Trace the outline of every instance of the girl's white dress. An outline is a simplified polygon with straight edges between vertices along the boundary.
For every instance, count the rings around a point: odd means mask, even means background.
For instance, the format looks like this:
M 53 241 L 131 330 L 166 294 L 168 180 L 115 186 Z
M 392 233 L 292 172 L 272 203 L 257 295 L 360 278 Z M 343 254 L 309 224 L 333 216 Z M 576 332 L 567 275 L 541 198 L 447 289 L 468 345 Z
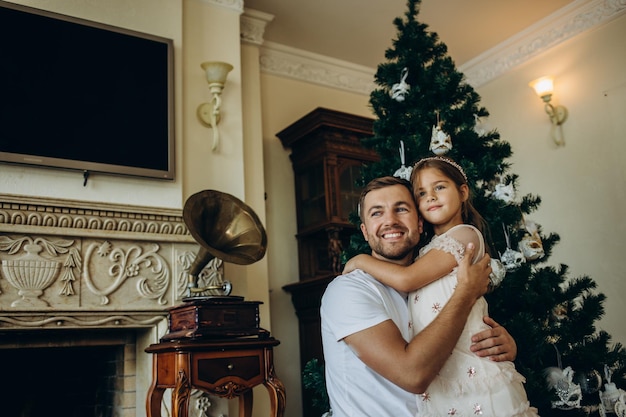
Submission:
M 472 335 L 489 328 L 483 321 L 483 316 L 488 315 L 488 307 L 485 299 L 481 296 L 476 302 L 468 318 L 464 329 L 450 357 L 426 392 L 417 396 L 418 417 L 472 416 L 488 417 L 537 416 L 537 410 L 530 406 L 523 385 L 524 377 L 516 371 L 513 362 L 493 362 L 486 358 L 480 358 L 470 350 Z M 450 274 L 410 294 L 409 303 L 413 333 L 416 334 L 431 322 L 448 301 L 454 290 L 457 283 L 457 267 Z M 463 257 L 468 231 L 472 230 L 478 235 L 480 244 L 476 251 L 475 261 L 484 255 L 484 242 L 481 232 L 473 226 L 464 224 L 453 227 L 444 234 L 434 237 L 429 244 L 420 250 L 420 256 L 435 248 L 455 255 L 458 264 Z

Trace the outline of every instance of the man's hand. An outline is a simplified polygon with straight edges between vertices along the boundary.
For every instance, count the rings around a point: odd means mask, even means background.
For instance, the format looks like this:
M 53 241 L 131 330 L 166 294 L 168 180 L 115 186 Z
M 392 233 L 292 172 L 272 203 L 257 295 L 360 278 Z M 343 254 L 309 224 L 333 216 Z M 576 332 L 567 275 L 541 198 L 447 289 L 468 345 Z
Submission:
M 517 348 L 515 341 L 506 329 L 486 315 L 482 320 L 492 328 L 482 331 L 472 336 L 473 345 L 469 348 L 480 357 L 487 357 L 491 360 L 496 362 L 503 361 L 512 361 L 516 358 Z
M 456 291 L 460 290 L 472 295 L 477 299 L 488 291 L 490 281 L 489 276 L 492 270 L 490 264 L 490 255 L 484 255 L 482 259 L 470 266 L 472 258 L 474 258 L 475 244 L 469 243 L 466 248 L 464 256 L 459 265 L 457 276 L 457 287 Z

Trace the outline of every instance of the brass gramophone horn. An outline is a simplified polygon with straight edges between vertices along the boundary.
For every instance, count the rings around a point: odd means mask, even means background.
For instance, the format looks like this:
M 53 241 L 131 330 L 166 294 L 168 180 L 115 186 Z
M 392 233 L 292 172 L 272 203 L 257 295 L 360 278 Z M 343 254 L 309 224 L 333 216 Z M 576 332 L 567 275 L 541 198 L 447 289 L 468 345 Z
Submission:
M 265 230 L 256 213 L 247 205 L 232 195 L 213 190 L 204 190 L 189 197 L 185 203 L 183 210 L 183 219 L 192 236 L 201 246 L 194 261 L 188 271 L 188 295 L 205 291 L 212 288 L 198 288 L 197 277 L 204 267 L 214 258 L 218 258 L 224 261 L 241 265 L 253 264 L 264 257 L 267 244 L 267 238 Z M 230 291 L 230 282 L 221 286 L 226 296 Z

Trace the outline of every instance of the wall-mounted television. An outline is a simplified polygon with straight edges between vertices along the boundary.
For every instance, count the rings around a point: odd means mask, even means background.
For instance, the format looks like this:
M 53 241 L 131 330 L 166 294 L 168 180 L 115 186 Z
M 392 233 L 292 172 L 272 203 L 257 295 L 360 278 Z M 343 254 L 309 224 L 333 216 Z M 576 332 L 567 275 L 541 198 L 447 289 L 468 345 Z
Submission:
M 94 172 L 170 180 L 174 178 L 174 73 L 173 42 L 169 39 L 6 2 L 0 0 L 0 163 L 14 163 L 57 168 L 79 170 L 86 174 Z

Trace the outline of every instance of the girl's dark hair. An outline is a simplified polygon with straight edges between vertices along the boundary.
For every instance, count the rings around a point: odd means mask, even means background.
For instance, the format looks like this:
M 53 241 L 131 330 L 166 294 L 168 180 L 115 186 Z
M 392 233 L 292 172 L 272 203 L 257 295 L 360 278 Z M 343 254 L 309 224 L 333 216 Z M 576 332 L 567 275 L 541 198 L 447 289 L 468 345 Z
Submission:
M 461 209 L 463 222 L 475 226 L 483 235 L 487 252 L 493 257 L 493 251 L 488 243 L 489 239 L 489 231 L 488 224 L 472 204 L 472 192 L 467 181 L 465 174 L 457 163 L 451 159 L 446 157 L 437 156 L 437 157 L 424 158 L 415 164 L 412 171 L 410 180 L 413 185 L 413 192 L 417 201 L 417 187 L 419 172 L 425 168 L 433 168 L 437 169 L 454 182 L 460 193 L 460 187 L 464 184 L 468 186 L 468 197 L 466 201 L 462 203 Z M 425 220 L 423 220 L 424 233 L 421 236 L 419 244 L 420 248 L 427 244 L 435 235 L 433 225 Z

